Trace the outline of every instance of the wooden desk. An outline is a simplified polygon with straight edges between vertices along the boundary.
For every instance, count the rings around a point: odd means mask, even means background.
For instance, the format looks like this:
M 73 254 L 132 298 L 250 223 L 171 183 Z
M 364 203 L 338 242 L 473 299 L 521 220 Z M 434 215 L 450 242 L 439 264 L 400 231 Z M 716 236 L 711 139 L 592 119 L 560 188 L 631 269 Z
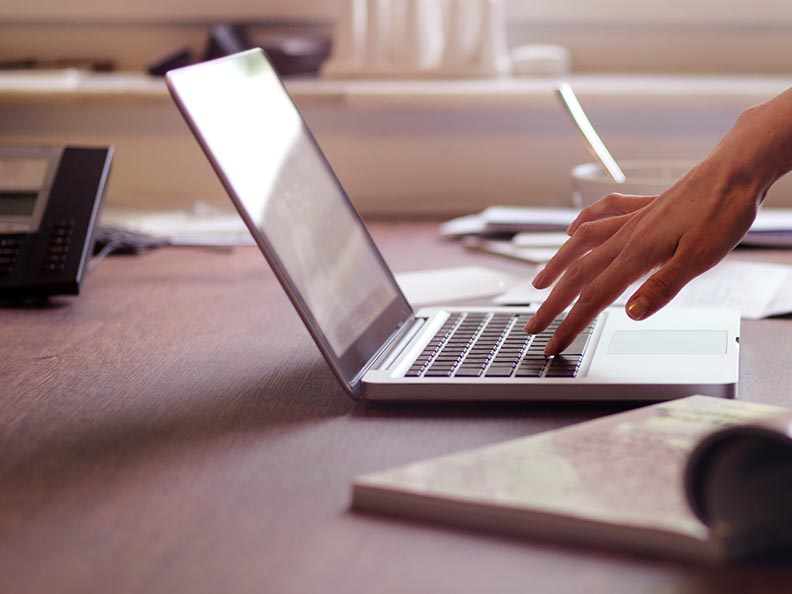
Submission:
M 349 513 L 350 481 L 357 474 L 436 455 L 534 433 L 613 411 L 613 407 L 563 405 L 374 408 L 355 404 L 338 387 L 260 255 L 252 248 L 231 253 L 170 249 L 135 258 L 110 258 L 90 274 L 81 297 L 57 299 L 46 309 L 3 309 L 0 363 L 0 591 L 6 593 L 87 593 L 168 592 L 209 593 L 412 592 L 697 593 L 792 592 L 792 550 L 730 568 L 710 568 L 596 549 L 573 547 Z M 792 405 L 792 325 L 784 319 L 743 324 L 741 399 Z M 373 224 L 374 234 L 395 270 L 475 262 L 521 271 L 521 265 L 466 252 L 435 237 L 435 225 L 429 223 Z M 737 257 L 760 257 L 749 251 Z

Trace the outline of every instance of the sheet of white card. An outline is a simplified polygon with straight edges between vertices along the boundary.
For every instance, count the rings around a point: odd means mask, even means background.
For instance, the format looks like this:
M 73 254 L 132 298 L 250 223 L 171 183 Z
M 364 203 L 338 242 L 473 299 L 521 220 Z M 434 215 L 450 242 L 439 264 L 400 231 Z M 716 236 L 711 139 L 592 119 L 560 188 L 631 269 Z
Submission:
M 738 261 L 725 261 L 690 282 L 670 304 L 677 307 L 726 307 L 740 310 L 742 317 L 746 319 L 760 319 L 771 315 L 792 312 L 792 266 Z M 551 290 L 537 290 L 527 281 L 495 299 L 498 304 L 520 304 L 539 303 L 545 301 Z M 630 286 L 615 303 L 622 306 L 641 284 L 640 282 Z
M 471 266 L 398 273 L 395 278 L 411 305 L 424 305 L 496 295 L 504 292 L 523 282 L 525 278 L 484 267 Z
M 461 241 L 466 248 L 515 259 L 533 264 L 546 264 L 555 254 L 558 248 L 534 248 L 520 247 L 509 241 L 493 240 L 486 239 L 479 237 L 470 236 L 465 238 Z M 537 270 L 526 270 L 526 277 L 533 276 Z
M 524 232 L 516 234 L 511 241 L 514 246 L 530 248 L 559 248 L 570 238 L 565 232 Z

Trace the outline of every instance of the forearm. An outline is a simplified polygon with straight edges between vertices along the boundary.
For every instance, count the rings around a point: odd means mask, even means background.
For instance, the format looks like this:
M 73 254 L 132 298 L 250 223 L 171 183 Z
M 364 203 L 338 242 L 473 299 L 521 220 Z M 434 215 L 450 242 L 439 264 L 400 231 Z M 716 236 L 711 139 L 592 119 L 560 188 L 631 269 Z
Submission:
M 751 189 L 750 193 L 760 203 L 767 191 L 774 182 L 792 169 L 792 88 L 783 93 L 766 102 L 750 108 L 741 113 L 733 127 L 702 163 L 703 167 L 712 169 L 711 173 L 714 179 L 721 180 L 725 193 L 732 194 L 735 188 L 746 187 Z

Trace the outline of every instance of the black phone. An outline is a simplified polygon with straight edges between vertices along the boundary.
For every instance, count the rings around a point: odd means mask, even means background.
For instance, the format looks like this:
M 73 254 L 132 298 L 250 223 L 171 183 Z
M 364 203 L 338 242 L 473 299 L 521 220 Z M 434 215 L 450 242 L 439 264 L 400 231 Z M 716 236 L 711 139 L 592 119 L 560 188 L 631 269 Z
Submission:
M 38 146 L 0 146 L 0 298 L 42 297 L 59 294 L 78 294 L 93 248 L 93 237 L 105 192 L 113 153 L 112 147 Z

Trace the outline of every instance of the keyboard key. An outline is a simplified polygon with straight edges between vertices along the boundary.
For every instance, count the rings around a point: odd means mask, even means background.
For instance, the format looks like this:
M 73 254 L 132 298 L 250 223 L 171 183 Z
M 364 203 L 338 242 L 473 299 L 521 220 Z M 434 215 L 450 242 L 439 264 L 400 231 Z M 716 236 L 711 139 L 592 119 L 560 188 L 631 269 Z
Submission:
M 513 373 L 513 368 L 496 368 L 494 369 L 490 368 L 485 375 L 487 377 L 511 377 Z
M 480 377 L 483 373 L 483 368 L 467 369 L 463 369 L 459 368 L 454 375 L 454 377 Z
M 449 377 L 453 374 L 451 370 L 437 370 L 429 369 L 424 375 L 424 377 Z
M 581 355 L 584 353 L 589 337 L 589 333 L 583 333 L 578 336 L 570 346 L 565 349 L 559 354 L 564 355 Z
M 541 371 L 518 369 L 512 374 L 516 377 L 522 377 L 520 378 L 531 377 L 536 378 L 541 377 Z
M 549 369 L 544 377 L 551 378 L 572 378 L 576 376 L 576 370 L 550 369 Z

